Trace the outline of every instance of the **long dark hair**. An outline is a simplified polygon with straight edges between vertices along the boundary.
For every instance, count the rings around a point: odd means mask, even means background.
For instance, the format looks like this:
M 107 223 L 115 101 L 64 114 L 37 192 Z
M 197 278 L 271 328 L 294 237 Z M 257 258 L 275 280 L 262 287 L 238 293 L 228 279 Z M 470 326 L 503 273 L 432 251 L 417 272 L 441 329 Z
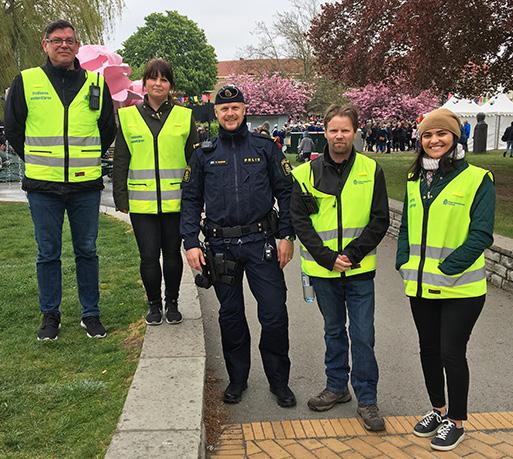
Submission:
M 439 169 L 444 176 L 455 168 L 454 161 L 455 163 L 454 155 L 451 153 L 456 152 L 458 143 L 458 139 L 453 133 L 453 144 L 451 149 L 440 158 L 439 165 Z M 423 149 L 421 140 L 419 140 L 417 151 L 417 156 L 414 162 L 409 170 L 408 177 L 408 181 L 415 181 L 419 179 L 422 168 L 422 159 L 425 153 Z

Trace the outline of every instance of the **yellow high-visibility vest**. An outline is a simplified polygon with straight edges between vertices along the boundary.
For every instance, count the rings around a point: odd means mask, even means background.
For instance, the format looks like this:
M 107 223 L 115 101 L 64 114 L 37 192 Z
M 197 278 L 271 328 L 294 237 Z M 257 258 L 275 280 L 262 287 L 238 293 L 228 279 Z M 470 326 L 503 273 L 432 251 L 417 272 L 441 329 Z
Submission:
M 181 207 L 181 185 L 186 165 L 185 146 L 189 136 L 192 111 L 185 107 L 174 105 L 156 139 L 135 105 L 118 110 L 119 119 L 124 138 L 131 154 L 127 184 L 129 196 L 129 212 L 148 214 L 179 212 Z
M 294 169 L 292 173 L 303 191 L 306 190 L 313 195 L 317 202 L 319 209 L 318 213 L 310 215 L 312 226 L 323 241 L 323 245 L 339 253 L 354 239 L 358 237 L 369 223 L 373 197 L 376 167 L 377 162 L 357 152 L 355 160 L 339 197 L 321 192 L 313 187 L 313 173 L 311 167 L 311 162 L 305 163 Z M 331 278 L 341 277 L 339 272 L 327 269 L 318 264 L 302 243 L 300 248 L 302 269 L 305 274 L 316 277 Z M 376 270 L 376 251 L 374 250 L 360 261 L 360 267 L 345 271 L 345 276 L 351 276 Z
M 406 296 L 436 299 L 475 297 L 484 295 L 487 290 L 484 253 L 464 272 L 454 275 L 446 275 L 438 267 L 453 251 L 464 243 L 468 236 L 470 223 L 470 210 L 478 189 L 487 173 L 494 180 L 490 172 L 481 168 L 470 165 L 453 179 L 447 185 L 433 201 L 425 213 L 420 188 L 420 180 L 407 181 L 409 260 L 399 269 L 404 282 Z
M 83 182 L 98 179 L 101 175 L 101 140 L 98 124 L 103 102 L 104 78 L 96 73 L 86 72 L 86 80 L 69 106 L 65 108 L 47 75 L 42 68 L 38 67 L 25 70 L 21 72 L 28 111 L 26 122 L 24 151 L 25 157 L 25 174 L 27 178 L 56 182 Z M 100 87 L 100 110 L 89 109 L 89 88 L 92 83 Z

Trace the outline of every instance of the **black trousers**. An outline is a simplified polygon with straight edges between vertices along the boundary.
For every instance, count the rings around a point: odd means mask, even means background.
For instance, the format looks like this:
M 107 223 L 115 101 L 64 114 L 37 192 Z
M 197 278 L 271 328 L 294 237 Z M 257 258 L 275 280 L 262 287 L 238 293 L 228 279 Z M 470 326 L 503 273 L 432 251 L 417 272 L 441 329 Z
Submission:
M 220 303 L 219 320 L 224 358 L 230 382 L 243 385 L 248 379 L 250 367 L 250 332 L 246 318 L 243 291 L 243 274 L 245 271 L 251 292 L 257 301 L 258 317 L 261 327 L 259 347 L 265 373 L 271 386 L 279 388 L 287 385 L 290 371 L 288 325 L 288 316 L 286 306 L 286 289 L 283 272 L 280 268 L 276 256 L 276 250 L 273 251 L 273 260 L 267 261 L 263 260 L 264 240 L 236 245 L 212 247 L 215 253 L 225 253 L 226 257 L 238 263 L 235 273 L 235 280 L 232 286 L 217 281 L 214 286 L 217 297 Z
M 445 389 L 445 378 L 447 382 L 448 406 L 448 416 L 455 420 L 466 420 L 469 383 L 469 371 L 466 356 L 467 344 L 474 326 L 482 310 L 485 300 L 485 295 L 479 297 L 455 299 L 426 299 L 410 297 L 411 309 L 419 337 L 421 362 L 426 386 L 432 406 L 438 408 L 446 406 Z
M 166 301 L 178 299 L 179 289 L 183 271 L 183 263 L 180 250 L 181 246 L 180 227 L 180 213 L 146 214 L 129 213 L 140 254 L 140 273 L 146 292 L 148 301 L 152 302 L 161 300 L 162 271 L 164 276 Z M 161 267 L 160 260 L 161 253 L 163 260 L 163 267 Z

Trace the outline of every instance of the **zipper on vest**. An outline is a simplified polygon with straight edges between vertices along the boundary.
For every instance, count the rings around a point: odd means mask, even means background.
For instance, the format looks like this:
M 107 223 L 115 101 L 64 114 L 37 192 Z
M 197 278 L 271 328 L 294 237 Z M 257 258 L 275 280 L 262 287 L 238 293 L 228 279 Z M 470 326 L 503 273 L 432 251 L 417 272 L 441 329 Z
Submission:
M 157 212 L 162 213 L 161 191 L 160 178 L 159 167 L 158 144 L 158 133 L 154 138 L 154 148 L 155 170 L 156 189 L 157 197 Z M 160 134 L 160 129 L 159 132 Z
M 64 134 L 63 138 L 64 142 L 64 182 L 69 182 L 69 141 L 68 136 L 69 108 L 66 104 L 64 107 Z
M 341 196 L 339 192 L 336 198 L 337 216 L 337 229 L 338 227 L 337 236 L 338 241 L 337 244 L 337 248 L 339 253 L 341 253 L 343 249 L 342 244 L 343 235 L 342 218 L 342 213 Z
M 425 263 L 426 246 L 427 238 L 427 231 L 429 211 L 429 205 L 423 208 L 423 217 L 422 230 L 421 241 L 420 258 L 418 271 L 417 284 L 417 289 L 416 296 L 421 298 L 422 294 L 422 276 Z

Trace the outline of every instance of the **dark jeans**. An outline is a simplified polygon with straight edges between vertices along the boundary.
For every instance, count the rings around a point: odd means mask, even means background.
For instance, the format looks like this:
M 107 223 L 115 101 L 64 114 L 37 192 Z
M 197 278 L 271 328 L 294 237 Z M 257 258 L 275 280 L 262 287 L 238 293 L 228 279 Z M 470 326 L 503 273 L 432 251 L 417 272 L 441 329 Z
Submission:
M 224 358 L 231 383 L 244 384 L 248 378 L 250 367 L 250 333 L 246 318 L 243 291 L 243 274 L 245 270 L 250 289 L 257 302 L 258 319 L 261 326 L 259 347 L 265 373 L 271 386 L 279 388 L 288 385 L 290 369 L 288 327 L 288 317 L 286 305 L 286 288 L 283 272 L 279 267 L 276 256 L 276 250 L 273 251 L 273 261 L 263 261 L 264 240 L 236 245 L 212 247 L 215 253 L 224 252 L 228 259 L 238 262 L 233 285 L 217 282 L 213 285 L 220 304 L 219 320 Z
M 131 213 L 130 217 L 140 254 L 140 273 L 146 292 L 148 301 L 152 302 L 161 300 L 162 271 L 164 276 L 165 286 L 165 297 L 167 301 L 178 299 L 179 291 L 183 270 L 183 263 L 180 249 L 181 241 L 179 229 L 180 225 L 180 213 L 146 214 Z M 163 270 L 161 267 L 160 260 L 161 252 L 163 260 Z
M 98 233 L 99 209 L 101 191 L 93 191 L 70 193 L 66 195 L 60 195 L 52 193 L 29 191 L 27 195 L 35 231 L 35 236 L 38 246 L 38 253 L 36 262 L 39 293 L 40 309 L 42 313 L 51 313 L 59 316 L 62 293 L 61 256 L 62 242 L 62 229 L 65 211 L 67 213 L 70 225 L 73 247 L 75 255 L 76 272 L 79 300 L 82 306 L 82 317 L 93 316 L 99 316 L 99 265 L 96 250 L 96 241 Z
M 349 362 L 349 340 L 346 328 L 346 314 L 349 318 L 349 335 L 351 342 L 351 354 L 353 368 L 351 372 L 351 384 L 360 405 L 376 404 L 377 398 L 378 368 L 374 352 L 375 339 L 374 334 L 374 280 L 351 280 L 344 282 L 339 278 L 327 278 L 311 277 L 311 281 L 315 291 L 319 307 L 324 319 L 324 335 L 326 347 L 325 362 L 327 381 L 326 389 L 338 393 L 345 391 L 348 385 L 350 369 Z
M 446 405 L 444 370 L 447 381 L 448 402 L 448 416 L 455 420 L 467 420 L 467 404 L 469 384 L 469 371 L 466 356 L 466 348 L 470 335 L 483 307 L 485 300 L 485 295 L 479 297 L 455 299 L 426 299 L 409 297 L 414 320 L 419 336 L 421 362 L 426 386 L 432 406 L 436 408 L 440 408 Z

